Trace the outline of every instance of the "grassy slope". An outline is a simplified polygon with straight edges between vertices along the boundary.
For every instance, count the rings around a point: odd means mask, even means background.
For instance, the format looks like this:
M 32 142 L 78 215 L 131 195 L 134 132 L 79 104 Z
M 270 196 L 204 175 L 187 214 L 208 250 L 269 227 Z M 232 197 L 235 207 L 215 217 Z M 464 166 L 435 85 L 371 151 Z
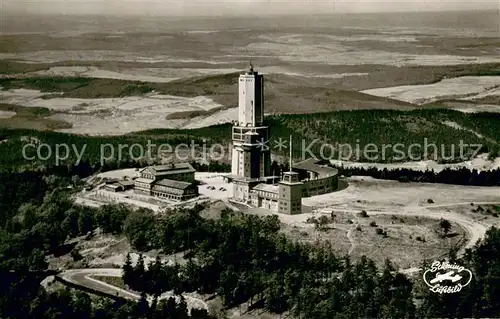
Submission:
M 362 90 L 387 87 L 407 85 L 430 84 L 438 82 L 445 78 L 450 78 L 464 76 L 477 76 L 500 75 L 500 63 L 488 63 L 484 64 L 477 64 L 450 66 L 425 66 L 403 67 L 378 67 L 368 74 L 363 76 L 349 77 L 332 81 L 331 85 L 342 89 L 351 90 Z
M 67 128 L 72 128 L 71 124 L 66 122 L 47 118 L 49 116 L 53 114 L 53 112 L 46 108 L 38 107 L 24 107 L 16 105 L 4 104 L 0 104 L 0 111 L 11 111 L 16 112 L 15 116 L 11 118 L 0 119 L 0 128 L 21 129 L 51 130 Z

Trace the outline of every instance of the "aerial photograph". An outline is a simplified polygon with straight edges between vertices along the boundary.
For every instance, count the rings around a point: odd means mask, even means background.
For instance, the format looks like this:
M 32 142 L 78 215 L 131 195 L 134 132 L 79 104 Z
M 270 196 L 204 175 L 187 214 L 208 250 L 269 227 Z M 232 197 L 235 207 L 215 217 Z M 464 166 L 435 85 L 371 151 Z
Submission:
M 500 318 L 500 2 L 496 0 L 147 0 L 0 0 L 0 319 L 25 319 L 217 319 Z

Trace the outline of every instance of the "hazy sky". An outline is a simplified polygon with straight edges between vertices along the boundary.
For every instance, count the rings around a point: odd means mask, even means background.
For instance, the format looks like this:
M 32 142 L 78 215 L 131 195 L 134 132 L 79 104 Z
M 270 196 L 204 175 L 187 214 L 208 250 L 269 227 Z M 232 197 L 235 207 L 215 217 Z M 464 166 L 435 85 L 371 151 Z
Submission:
M 499 10 L 499 0 L 365 0 L 144 0 L 38 0 L 0 0 L 0 10 L 5 14 L 13 13 L 46 14 L 54 13 L 59 14 L 76 14 L 153 15 L 173 16 L 184 15 L 220 15 L 258 13 L 266 14 L 294 13 L 377 12 L 410 11 L 480 10 Z

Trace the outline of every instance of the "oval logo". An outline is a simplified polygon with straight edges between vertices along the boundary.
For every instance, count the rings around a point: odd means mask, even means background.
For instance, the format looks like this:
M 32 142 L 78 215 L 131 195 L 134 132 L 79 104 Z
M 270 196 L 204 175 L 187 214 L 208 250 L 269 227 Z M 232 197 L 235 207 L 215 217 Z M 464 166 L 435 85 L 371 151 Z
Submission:
M 472 279 L 472 272 L 464 267 L 456 264 L 451 264 L 447 262 L 434 261 L 429 269 L 426 270 L 423 275 L 423 280 L 432 292 L 443 294 L 444 293 L 455 293 L 460 291 L 470 283 Z

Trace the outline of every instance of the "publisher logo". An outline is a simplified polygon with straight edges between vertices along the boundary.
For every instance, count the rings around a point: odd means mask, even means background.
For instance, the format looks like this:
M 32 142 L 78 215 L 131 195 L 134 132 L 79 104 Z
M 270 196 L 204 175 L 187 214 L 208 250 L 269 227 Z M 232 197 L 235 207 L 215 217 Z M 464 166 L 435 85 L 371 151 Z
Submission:
M 443 294 L 444 293 L 454 293 L 459 292 L 472 281 L 472 275 L 471 271 L 459 265 L 446 262 L 434 261 L 429 269 L 424 272 L 423 277 L 424 282 L 429 286 L 432 292 Z

